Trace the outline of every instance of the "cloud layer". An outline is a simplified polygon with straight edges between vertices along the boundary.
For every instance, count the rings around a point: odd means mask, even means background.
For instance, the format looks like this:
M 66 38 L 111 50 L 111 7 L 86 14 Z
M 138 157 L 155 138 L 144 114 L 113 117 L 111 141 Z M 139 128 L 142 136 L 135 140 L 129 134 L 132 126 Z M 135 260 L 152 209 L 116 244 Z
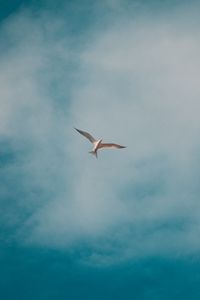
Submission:
M 134 9 L 120 18 L 117 13 L 122 4 L 113 3 L 108 4 L 113 8 L 111 20 L 84 33 L 84 38 L 79 36 L 76 41 L 69 31 L 67 21 L 49 12 L 38 14 L 24 10 L 13 16 L 2 26 L 0 36 L 5 42 L 4 49 L 0 49 L 1 71 L 0 69 L 1 95 L 0 128 L 2 151 L 2 163 L 1 176 L 4 180 L 4 186 L 2 190 L 2 225 L 11 231 L 14 236 L 20 243 L 24 243 L 71 250 L 81 247 L 87 247 L 86 260 L 95 263 L 109 263 L 121 260 L 156 255 L 187 255 L 199 252 L 200 244 L 198 238 L 200 226 L 199 217 L 199 145 L 198 135 L 200 130 L 199 113 L 200 106 L 199 69 L 200 40 L 196 27 L 198 20 L 195 14 L 195 7 L 191 6 L 190 10 L 178 7 L 170 14 L 160 12 L 159 18 L 155 19 L 142 11 L 136 18 Z M 90 131 L 95 136 L 125 144 L 129 147 L 122 151 L 101 151 L 98 162 L 87 154 L 91 145 L 73 130 L 73 126 Z M 192 17 L 193 23 L 188 24 Z

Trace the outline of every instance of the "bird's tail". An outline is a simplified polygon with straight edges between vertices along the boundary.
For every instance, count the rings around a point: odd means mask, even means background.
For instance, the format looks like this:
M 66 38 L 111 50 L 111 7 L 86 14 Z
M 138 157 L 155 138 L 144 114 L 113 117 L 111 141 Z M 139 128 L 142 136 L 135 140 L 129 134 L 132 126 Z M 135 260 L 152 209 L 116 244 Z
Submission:
M 97 151 L 89 151 L 89 153 L 96 156 L 96 158 L 98 158 L 97 153 Z

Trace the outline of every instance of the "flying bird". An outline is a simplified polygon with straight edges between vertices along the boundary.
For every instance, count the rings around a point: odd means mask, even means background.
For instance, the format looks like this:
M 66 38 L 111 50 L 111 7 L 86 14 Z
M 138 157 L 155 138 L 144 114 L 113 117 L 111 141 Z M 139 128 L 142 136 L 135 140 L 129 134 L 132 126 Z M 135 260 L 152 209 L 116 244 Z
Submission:
M 102 139 L 96 139 L 90 134 L 89 133 L 76 128 L 73 128 L 85 137 L 93 144 L 93 148 L 92 151 L 88 152 L 96 156 L 97 159 L 97 152 L 99 149 L 106 148 L 114 148 L 119 149 L 126 148 L 126 146 L 118 145 L 120 144 L 110 143 L 102 143 Z

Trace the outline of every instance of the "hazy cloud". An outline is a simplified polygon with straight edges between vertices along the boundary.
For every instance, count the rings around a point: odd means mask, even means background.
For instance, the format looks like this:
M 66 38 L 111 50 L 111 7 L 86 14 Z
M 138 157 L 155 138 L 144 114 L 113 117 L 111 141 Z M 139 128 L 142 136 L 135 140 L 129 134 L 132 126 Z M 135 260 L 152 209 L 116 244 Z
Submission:
M 94 263 L 109 263 L 124 259 L 136 258 L 152 255 L 183 255 L 195 253 L 200 247 L 198 240 L 200 226 L 199 219 L 199 145 L 198 137 L 200 128 L 199 115 L 200 104 L 199 69 L 200 38 L 195 26 L 198 22 L 194 7 L 186 11 L 183 6 L 168 15 L 161 12 L 157 20 L 143 13 L 131 19 L 130 11 L 126 20 L 113 13 L 112 18 L 103 30 L 100 25 L 85 33 L 85 40 L 74 41 L 67 29 L 67 21 L 48 12 L 35 15 L 28 10 L 20 12 L 6 21 L 1 30 L 1 37 L 6 41 L 4 54 L 1 50 L 0 90 L 1 98 L 0 125 L 1 143 L 5 153 L 12 152 L 15 159 L 8 161 L 2 155 L 1 177 L 4 177 L 3 198 L 11 201 L 2 201 L 2 224 L 5 228 L 9 227 L 20 242 L 59 248 L 71 249 L 83 245 L 89 248 L 86 259 Z M 91 148 L 89 144 L 73 130 L 73 126 L 87 130 L 98 137 L 126 144 L 128 148 L 122 151 L 102 151 L 97 161 L 86 152 Z M 121 5 L 121 1 L 109 1 L 112 9 Z M 187 22 L 193 15 L 193 23 L 187 27 Z

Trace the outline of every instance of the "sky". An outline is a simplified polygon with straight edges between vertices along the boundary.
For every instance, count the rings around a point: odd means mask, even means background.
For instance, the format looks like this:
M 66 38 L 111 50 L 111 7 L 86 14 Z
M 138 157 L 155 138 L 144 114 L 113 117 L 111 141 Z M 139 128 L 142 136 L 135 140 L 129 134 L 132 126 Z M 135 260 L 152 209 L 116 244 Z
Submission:
M 13 1 L 1 1 L 0 24 L 0 247 L 0 294 L 2 299 L 84 299 L 88 300 L 113 299 L 188 299 L 195 300 L 200 298 L 200 239 L 200 191 L 199 184 L 200 166 L 199 118 L 200 102 L 200 58 L 199 12 L 200 6 L 199 1 L 146 0 L 58 1 L 17 0 Z M 91 150 L 91 144 L 75 131 L 74 127 L 88 131 L 97 138 L 128 146 L 121 150 L 100 150 L 98 160 L 87 153 Z

